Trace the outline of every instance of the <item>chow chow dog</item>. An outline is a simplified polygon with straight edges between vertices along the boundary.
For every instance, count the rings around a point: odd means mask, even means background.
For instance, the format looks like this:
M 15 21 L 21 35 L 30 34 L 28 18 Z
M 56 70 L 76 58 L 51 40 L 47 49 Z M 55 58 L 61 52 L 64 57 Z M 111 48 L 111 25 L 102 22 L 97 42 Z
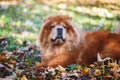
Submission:
M 39 40 L 40 44 L 40 48 L 42 52 L 42 64 L 49 67 L 55 67 L 59 65 L 66 67 L 67 66 L 71 64 L 82 64 L 89 65 L 94 62 L 97 61 L 97 56 L 98 52 L 101 58 L 110 57 L 114 59 L 119 60 L 120 58 L 120 34 L 110 33 L 110 32 L 105 30 L 101 31 L 89 32 L 81 32 L 80 28 L 75 26 L 72 21 L 72 19 L 70 16 L 66 15 L 51 15 L 53 16 L 48 16 L 48 17 L 44 19 L 42 28 L 40 31 L 40 35 Z

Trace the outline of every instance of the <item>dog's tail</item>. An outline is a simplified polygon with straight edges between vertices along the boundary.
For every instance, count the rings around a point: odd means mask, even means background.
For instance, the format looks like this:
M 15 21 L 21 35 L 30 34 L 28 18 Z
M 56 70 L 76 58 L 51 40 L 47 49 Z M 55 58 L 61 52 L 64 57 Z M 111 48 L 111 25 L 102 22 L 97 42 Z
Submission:
M 120 34 L 120 23 L 117 23 L 119 24 L 115 27 L 114 32 Z

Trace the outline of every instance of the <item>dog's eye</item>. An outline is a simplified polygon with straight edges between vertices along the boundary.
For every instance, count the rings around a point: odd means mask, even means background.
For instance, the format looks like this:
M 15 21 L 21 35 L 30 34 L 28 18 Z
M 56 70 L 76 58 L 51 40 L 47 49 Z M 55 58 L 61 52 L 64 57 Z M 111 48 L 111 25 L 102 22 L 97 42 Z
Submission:
M 65 26 L 62 27 L 67 28 Z
M 50 26 L 50 29 L 54 28 L 56 26 Z

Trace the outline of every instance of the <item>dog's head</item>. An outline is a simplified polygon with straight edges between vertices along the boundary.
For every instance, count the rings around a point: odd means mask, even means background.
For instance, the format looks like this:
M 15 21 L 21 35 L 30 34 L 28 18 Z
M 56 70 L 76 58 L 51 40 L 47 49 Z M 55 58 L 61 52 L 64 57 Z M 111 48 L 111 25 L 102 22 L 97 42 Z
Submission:
M 53 46 L 63 45 L 67 42 L 71 42 L 71 43 L 75 41 L 76 41 L 76 40 L 79 36 L 77 35 L 79 35 L 78 31 L 72 23 L 72 18 L 70 16 L 66 15 L 52 15 L 54 16 L 50 16 L 44 19 L 42 28 L 40 32 L 40 42 L 42 47 L 44 47 L 48 44 L 55 45 Z

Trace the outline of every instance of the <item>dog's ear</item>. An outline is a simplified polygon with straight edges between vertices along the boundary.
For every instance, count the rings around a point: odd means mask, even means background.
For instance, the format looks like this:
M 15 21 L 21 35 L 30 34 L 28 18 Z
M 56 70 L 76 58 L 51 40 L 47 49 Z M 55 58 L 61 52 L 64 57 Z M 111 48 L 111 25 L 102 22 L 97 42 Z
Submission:
M 55 17 L 53 15 L 51 16 L 52 15 L 45 17 L 43 21 L 43 23 L 45 23 L 49 21 L 53 18 Z
M 45 23 L 50 20 L 50 17 L 46 17 L 43 21 L 43 23 Z

